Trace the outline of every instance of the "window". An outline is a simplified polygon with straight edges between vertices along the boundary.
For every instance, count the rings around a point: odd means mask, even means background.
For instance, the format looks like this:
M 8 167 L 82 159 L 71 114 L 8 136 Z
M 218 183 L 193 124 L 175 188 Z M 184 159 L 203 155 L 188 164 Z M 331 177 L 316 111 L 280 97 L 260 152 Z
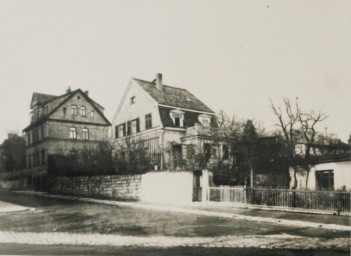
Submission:
M 31 168 L 32 167 L 31 164 L 31 157 L 29 154 L 27 157 L 27 168 Z
M 67 111 L 66 107 L 63 107 L 63 113 L 65 116 Z
M 44 137 L 44 128 L 42 125 L 40 129 L 41 131 L 41 139 L 45 138 Z
M 41 108 L 39 108 L 38 111 L 38 117 L 42 116 L 41 115 Z
M 133 120 L 132 123 L 132 134 L 135 134 L 137 131 L 137 124 L 135 120 Z
M 198 119 L 203 126 L 208 126 L 210 125 L 210 121 L 211 117 L 210 116 L 205 114 L 202 114 L 198 116 Z
M 90 114 L 91 117 L 94 117 L 94 111 L 91 111 Z
M 135 96 L 134 96 L 130 98 L 130 104 L 134 104 L 135 102 Z
M 119 138 L 118 137 L 118 125 L 116 125 L 115 128 L 115 139 Z
M 334 190 L 334 171 L 332 170 L 325 170 L 321 171 L 315 171 L 316 181 L 316 190 L 326 190 L 331 191 L 329 190 Z
M 82 136 L 84 140 L 89 140 L 89 130 L 87 128 L 83 128 L 82 131 Z
M 223 160 L 225 160 L 229 159 L 229 154 L 228 145 L 222 145 L 222 151 L 223 157 L 222 155 Z
M 38 167 L 40 164 L 40 155 L 38 150 L 36 153 L 36 163 Z
M 42 164 L 45 164 L 46 160 L 45 159 L 45 153 L 44 149 L 42 149 L 41 154 Z
M 139 118 L 135 119 L 131 121 L 128 121 L 127 124 L 127 135 L 130 135 L 136 133 L 140 131 L 139 120 Z
M 71 111 L 72 116 L 73 115 L 77 115 L 77 106 L 73 105 L 72 104 Z
M 72 139 L 76 139 L 77 137 L 77 132 L 76 128 L 72 127 L 71 129 L 70 127 L 70 138 Z
M 179 110 L 175 109 L 177 110 L 172 110 L 170 113 L 170 115 L 175 127 L 183 127 L 184 125 L 184 112 L 180 110 Z
M 119 125 L 118 128 L 118 135 L 121 137 L 125 136 L 124 133 L 124 126 L 126 125 L 123 124 L 121 125 Z
M 145 129 L 149 129 L 152 128 L 152 116 L 151 114 L 147 114 L 146 116 L 145 114 Z
M 80 108 L 80 115 L 85 117 L 86 115 L 86 109 L 84 106 Z

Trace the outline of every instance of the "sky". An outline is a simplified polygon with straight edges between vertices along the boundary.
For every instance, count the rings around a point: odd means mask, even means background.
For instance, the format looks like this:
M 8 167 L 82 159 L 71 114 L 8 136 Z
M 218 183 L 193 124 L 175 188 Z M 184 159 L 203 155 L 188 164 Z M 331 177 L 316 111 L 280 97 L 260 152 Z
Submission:
M 29 107 L 33 91 L 56 95 L 64 94 L 67 88 L 89 90 L 90 97 L 105 107 L 106 117 L 111 121 L 131 77 L 152 81 L 157 73 L 162 73 L 164 84 L 186 88 L 215 111 L 222 110 L 239 118 L 258 120 L 268 131 L 276 129 L 277 120 L 269 106 L 271 100 L 277 105 L 281 104 L 283 98 L 297 99 L 305 110 L 323 111 L 329 117 L 318 127 L 321 132 L 336 133 L 344 142 L 348 139 L 351 129 L 351 1 L 325 0 L 284 1 L 250 0 L 211 1 L 201 0 L 137 0 L 114 1 L 108 0 L 0 0 L 0 103 L 1 109 L 0 142 L 4 140 L 10 131 L 21 132 L 29 123 Z

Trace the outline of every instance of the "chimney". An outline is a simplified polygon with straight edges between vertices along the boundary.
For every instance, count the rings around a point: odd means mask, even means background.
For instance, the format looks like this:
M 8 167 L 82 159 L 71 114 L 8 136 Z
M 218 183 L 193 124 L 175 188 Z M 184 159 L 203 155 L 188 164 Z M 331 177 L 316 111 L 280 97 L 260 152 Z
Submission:
M 89 97 L 89 92 L 90 91 L 86 90 L 84 92 L 86 95 L 87 96 Z
M 71 91 L 70 85 L 66 91 L 66 93 L 70 93 Z
M 161 91 L 163 91 L 162 76 L 162 74 L 161 73 L 157 73 L 156 76 L 156 88 Z

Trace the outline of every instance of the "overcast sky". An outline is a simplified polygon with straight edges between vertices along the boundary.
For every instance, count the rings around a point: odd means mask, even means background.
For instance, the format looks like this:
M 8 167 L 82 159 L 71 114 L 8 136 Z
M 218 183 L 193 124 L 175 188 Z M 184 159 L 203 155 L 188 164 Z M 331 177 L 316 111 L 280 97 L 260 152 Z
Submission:
M 351 130 L 351 1 L 305 1 L 246 1 L 222 1 L 168 0 L 140 1 L 38 0 L 8 1 L 0 0 L 0 56 L 1 112 L 0 143 L 9 131 L 22 131 L 29 123 L 29 106 L 33 91 L 57 95 L 63 94 L 67 88 L 89 90 L 92 98 L 104 106 L 107 118 L 111 120 L 130 78 L 134 77 L 152 81 L 156 73 L 162 73 L 165 84 L 186 88 L 215 111 L 222 109 L 243 118 L 253 118 L 262 122 L 267 130 L 274 129 L 275 119 L 269 106 L 269 98 L 278 104 L 283 97 L 297 98 L 306 109 L 321 110 L 330 117 L 319 127 L 323 131 L 326 126 L 329 132 L 337 133 L 341 139 L 347 140 Z

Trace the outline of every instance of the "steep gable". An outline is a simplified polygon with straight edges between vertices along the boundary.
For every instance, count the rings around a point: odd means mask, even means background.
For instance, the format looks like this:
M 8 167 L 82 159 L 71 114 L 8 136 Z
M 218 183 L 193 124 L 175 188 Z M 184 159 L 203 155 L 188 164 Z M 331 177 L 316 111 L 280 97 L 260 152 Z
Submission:
M 23 130 L 26 131 L 44 122 L 49 119 L 59 120 L 64 121 L 71 121 L 93 123 L 101 125 L 109 126 L 111 125 L 107 118 L 104 116 L 103 111 L 104 108 L 89 97 L 82 90 L 78 89 L 74 91 L 68 91 L 67 93 L 60 96 L 47 95 L 47 94 L 34 93 L 32 99 L 31 104 L 31 108 L 38 106 L 42 107 L 46 104 L 48 108 L 48 112 L 40 117 L 31 122 L 32 123 Z M 77 115 L 71 115 L 71 109 L 72 105 L 77 105 Z M 84 116 L 80 115 L 81 107 L 86 107 L 85 111 L 86 115 Z M 63 108 L 66 108 L 66 114 L 64 114 Z M 93 116 L 90 112 L 94 112 Z
M 94 123 L 107 125 L 111 125 L 107 119 L 93 101 L 84 93 L 79 89 L 75 91 L 68 97 L 57 106 L 48 116 L 51 119 L 57 119 L 69 121 L 73 121 Z M 76 109 L 76 114 L 71 113 L 74 106 Z M 81 108 L 85 108 L 84 109 L 85 114 L 83 116 Z
M 114 117 L 112 121 L 113 126 L 120 125 L 136 119 L 138 119 L 140 123 L 140 130 L 144 130 L 146 125 L 145 124 L 145 116 L 151 114 L 152 118 L 152 126 L 154 127 L 162 125 L 160 120 L 157 106 L 157 102 L 146 92 L 132 79 L 131 79 L 118 107 Z

